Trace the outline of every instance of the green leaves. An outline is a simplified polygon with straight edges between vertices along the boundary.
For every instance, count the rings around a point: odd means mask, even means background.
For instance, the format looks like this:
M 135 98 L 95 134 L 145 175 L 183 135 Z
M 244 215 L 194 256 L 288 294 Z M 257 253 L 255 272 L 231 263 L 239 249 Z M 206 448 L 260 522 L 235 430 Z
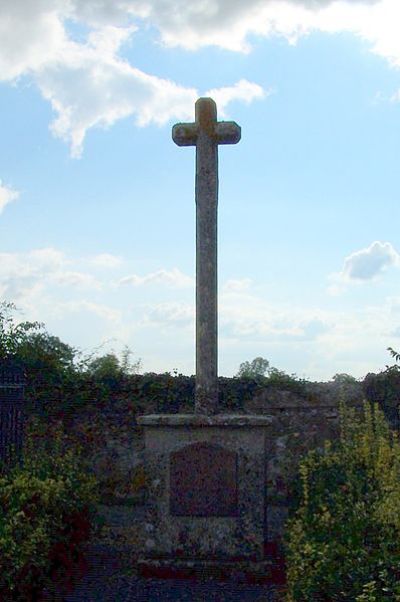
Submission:
M 387 349 L 395 360 L 396 362 L 400 361 L 400 353 L 399 353 L 395 351 L 390 347 L 387 348 Z
M 17 353 L 22 345 L 27 339 L 29 332 L 40 330 L 43 326 L 43 323 L 25 321 L 15 325 L 12 317 L 11 312 L 16 310 L 16 306 L 12 303 L 8 303 L 4 301 L 0 303 L 0 359 Z
M 23 468 L 18 467 L 0 479 L 0 585 L 1 599 L 20 601 L 37 598 L 38 591 L 54 582 L 51 574 L 52 562 L 59 566 L 61 555 L 53 554 L 57 549 L 70 559 L 79 552 L 81 543 L 88 539 L 90 528 L 90 517 L 95 511 L 95 504 L 99 502 L 98 487 L 95 478 L 84 469 L 82 459 L 82 450 L 78 448 L 70 448 L 65 453 L 61 453 L 61 440 L 64 435 L 60 426 L 54 430 L 51 449 L 46 449 L 39 438 L 44 427 L 37 421 L 32 426 L 25 443 Z M 62 571 L 72 569 L 62 565 Z
M 340 402 L 341 435 L 339 440 L 324 447 L 323 452 L 311 451 L 301 460 L 299 472 L 302 487 L 297 506 L 291 508 L 286 526 L 285 541 L 288 587 L 287 602 L 316 600 L 320 599 L 342 601 L 349 600 L 387 602 L 400 599 L 399 570 L 400 566 L 400 448 L 398 438 L 392 434 L 378 405 L 365 402 L 363 416 L 357 416 L 354 410 Z
M 258 376 L 264 376 L 269 366 L 269 361 L 261 357 L 257 357 L 250 363 L 246 361 L 240 365 L 239 370 L 236 376 L 239 377 L 245 377 L 252 378 Z

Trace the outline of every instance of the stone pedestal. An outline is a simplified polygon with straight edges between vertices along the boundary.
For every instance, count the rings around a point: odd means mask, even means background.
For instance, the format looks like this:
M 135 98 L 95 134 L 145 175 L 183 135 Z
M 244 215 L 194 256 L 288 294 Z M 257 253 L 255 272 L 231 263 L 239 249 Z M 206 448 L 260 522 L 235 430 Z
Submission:
M 149 482 L 146 523 L 144 527 L 147 533 L 143 560 L 155 559 L 168 562 L 172 566 L 186 561 L 206 564 L 214 561 L 232 563 L 258 563 L 264 561 L 264 544 L 266 540 L 266 435 L 272 420 L 270 416 L 246 415 L 190 415 L 177 414 L 139 416 L 136 421 L 144 428 L 146 467 Z

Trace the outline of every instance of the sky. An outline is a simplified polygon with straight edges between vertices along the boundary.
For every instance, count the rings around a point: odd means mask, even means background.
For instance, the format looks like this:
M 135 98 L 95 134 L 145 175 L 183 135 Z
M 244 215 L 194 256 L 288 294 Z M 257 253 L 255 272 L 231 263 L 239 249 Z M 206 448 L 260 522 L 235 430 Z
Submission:
M 262 356 L 278 369 L 313 381 L 328 381 L 339 372 L 360 378 L 394 364 L 386 347 L 400 348 L 400 203 L 400 3 L 396 0 L 197 0 L 0 0 L 0 299 L 17 305 L 16 319 L 43 322 L 47 332 L 85 353 L 121 353 L 126 345 L 132 352 L 131 361 L 141 361 L 141 372 L 195 374 L 195 148 L 175 146 L 171 134 L 174 123 L 193 121 L 195 100 L 205 95 L 216 100 L 219 120 L 233 120 L 241 126 L 241 142 L 219 147 L 218 249 L 218 375 L 232 378 L 242 363 Z

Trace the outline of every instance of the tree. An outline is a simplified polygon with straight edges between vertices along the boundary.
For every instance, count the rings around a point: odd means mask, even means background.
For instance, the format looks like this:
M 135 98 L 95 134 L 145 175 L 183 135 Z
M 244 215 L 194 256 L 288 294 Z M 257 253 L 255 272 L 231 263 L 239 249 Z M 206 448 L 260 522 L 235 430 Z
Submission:
M 130 357 L 132 353 L 128 346 L 125 346 L 121 354 L 121 361 L 113 351 L 103 356 L 91 359 L 87 362 L 87 370 L 90 375 L 100 379 L 105 378 L 111 378 L 118 379 L 125 375 L 126 376 L 137 373 L 141 366 L 141 360 L 139 359 L 136 363 L 132 364 L 130 361 Z
M 388 346 L 387 351 L 389 351 L 391 355 L 395 360 L 397 362 L 399 362 L 400 360 L 400 355 L 397 351 L 393 350 L 390 346 L 389 348 Z M 387 370 L 398 370 L 399 368 L 399 367 L 396 363 L 393 367 L 386 366 Z
M 44 325 L 38 322 L 32 322 L 26 321 L 15 324 L 12 316 L 12 312 L 17 310 L 15 304 L 4 301 L 0 302 L 0 358 L 16 355 L 19 350 L 26 342 L 29 335 L 40 330 Z
M 241 377 L 253 378 L 259 376 L 264 376 L 267 371 L 269 367 L 269 361 L 261 357 L 257 357 L 250 363 L 247 361 L 240 364 L 239 370 L 236 376 Z
M 358 382 L 356 378 L 346 373 L 338 373 L 333 376 L 332 380 L 336 383 L 340 385 L 352 384 Z
M 121 375 L 121 369 L 118 358 L 114 353 L 109 353 L 105 355 L 94 359 L 89 362 L 88 366 L 88 370 L 89 374 L 95 378 L 100 379 L 118 379 Z
M 41 333 L 29 333 L 23 342 L 19 345 L 18 355 L 27 362 L 31 364 L 39 364 L 44 367 L 61 372 L 70 371 L 74 371 L 74 359 L 76 350 L 69 345 L 61 341 L 58 337 L 50 335 L 47 332 Z
M 130 361 L 130 357 L 132 354 L 132 352 L 126 344 L 121 354 L 122 358 L 120 362 L 122 372 L 126 375 L 137 374 L 139 370 L 140 370 L 142 366 L 142 362 L 140 358 L 133 365 Z

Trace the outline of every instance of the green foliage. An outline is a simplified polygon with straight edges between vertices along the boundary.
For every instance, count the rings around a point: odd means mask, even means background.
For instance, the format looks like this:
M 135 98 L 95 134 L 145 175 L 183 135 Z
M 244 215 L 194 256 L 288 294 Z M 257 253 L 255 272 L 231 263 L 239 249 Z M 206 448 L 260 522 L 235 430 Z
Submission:
M 387 348 L 387 349 L 395 360 L 396 362 L 400 361 L 400 354 L 394 350 L 390 347 Z M 396 366 L 397 368 L 399 367 L 397 366 Z
M 0 304 L 0 359 L 11 356 L 23 364 L 27 378 L 27 385 L 25 389 L 25 398 L 27 402 L 27 411 L 46 417 L 50 415 L 75 410 L 88 404 L 101 404 L 113 396 L 125 393 L 129 378 L 140 368 L 141 360 L 133 364 L 130 359 L 132 353 L 126 345 L 120 359 L 113 353 L 94 358 L 100 347 L 85 356 L 81 351 L 62 342 L 59 338 L 41 330 L 45 326 L 37 322 L 23 322 L 17 325 L 12 314 L 17 310 L 14 304 L 4 302 Z
M 332 380 L 336 383 L 342 385 L 353 384 L 358 382 L 356 378 L 346 373 L 338 373 L 333 376 Z
M 16 306 L 12 303 L 8 303 L 3 300 L 0 304 L 0 358 L 2 358 L 16 354 L 27 339 L 28 335 L 33 332 L 40 330 L 43 326 L 43 324 L 36 322 L 31 322 L 25 321 L 18 324 L 14 324 L 14 320 L 11 314 L 16 310 Z
M 289 375 L 284 372 L 272 367 L 269 371 L 268 377 L 265 382 L 266 386 L 274 387 L 276 389 L 291 391 L 296 394 L 301 396 L 305 394 L 305 387 L 307 380 L 298 378 L 296 374 Z
M 221 377 L 218 378 L 218 384 L 219 404 L 227 410 L 234 412 L 243 410 L 245 402 L 252 399 L 263 387 L 265 382 L 265 378 L 259 374 L 258 376 L 229 378 Z
M 239 370 L 236 376 L 240 378 L 252 378 L 258 376 L 264 376 L 269 366 L 269 361 L 260 357 L 256 357 L 258 358 L 253 359 L 251 363 L 247 361 L 240 364 Z
M 88 376 L 93 378 L 95 381 L 100 382 L 108 386 L 111 390 L 116 388 L 122 382 L 124 378 L 134 374 L 140 369 L 141 363 L 140 359 L 134 364 L 131 363 L 130 358 L 132 352 L 126 345 L 123 351 L 121 360 L 112 352 L 100 357 L 89 360 L 86 365 L 86 372 Z
M 57 337 L 49 335 L 46 331 L 42 333 L 30 333 L 20 345 L 16 355 L 25 367 L 27 378 L 27 399 L 38 405 L 50 404 L 54 405 L 60 403 L 64 396 L 65 391 L 73 392 L 75 388 L 75 378 L 76 372 L 73 362 L 76 351 Z
M 271 388 L 291 391 L 296 394 L 305 395 L 305 385 L 307 381 L 303 379 L 299 379 L 296 374 L 289 375 L 278 369 L 269 365 L 269 361 L 260 357 L 256 357 L 251 363 L 247 362 L 242 363 L 235 378 L 246 379 L 251 379 L 257 383 L 258 387 Z
M 191 377 L 181 375 L 177 376 L 172 376 L 168 371 L 162 374 L 147 373 L 134 379 L 134 389 L 137 402 L 143 408 L 149 403 L 154 405 L 156 413 L 178 413 L 181 405 L 189 402 L 194 404 L 194 398 L 195 380 L 193 376 Z
M 371 402 L 379 404 L 390 423 L 395 427 L 399 424 L 400 385 L 400 368 L 397 364 L 392 366 L 386 366 L 387 369 L 377 374 L 371 373 L 367 374 L 362 384 L 365 397 Z M 396 361 L 400 360 L 400 355 L 389 346 L 388 350 Z
M 133 352 L 129 348 L 129 347 L 125 345 L 123 350 L 121 354 L 121 358 L 120 365 L 123 375 L 133 375 L 138 373 L 142 366 L 142 362 L 140 358 L 134 363 L 131 362 L 130 358 Z
M 2 475 L 0 481 L 0 599 L 21 601 L 31 599 L 34 592 L 38 593 L 46 586 L 51 589 L 54 581 L 55 573 L 60 574 L 60 563 L 63 557 L 70 563 L 82 552 L 82 545 L 89 535 L 91 521 L 95 513 L 95 505 L 99 500 L 98 487 L 94 477 L 83 468 L 82 449 L 77 447 L 62 453 L 62 434 L 60 429 L 55 431 L 53 444 L 47 448 L 40 443 L 40 430 L 45 428 L 36 422 L 28 433 L 24 445 L 23 464 Z
M 287 602 L 318 600 L 342 601 L 355 600 L 359 602 L 376 600 L 378 602 L 400 600 L 400 446 L 397 433 L 392 433 L 378 405 L 365 402 L 363 416 L 357 416 L 354 408 L 347 407 L 340 401 L 340 439 L 334 443 L 326 440 L 323 452 L 311 451 L 300 462 L 298 479 L 300 493 L 296 506 L 291 508 L 286 526 L 284 544 L 287 566 Z

